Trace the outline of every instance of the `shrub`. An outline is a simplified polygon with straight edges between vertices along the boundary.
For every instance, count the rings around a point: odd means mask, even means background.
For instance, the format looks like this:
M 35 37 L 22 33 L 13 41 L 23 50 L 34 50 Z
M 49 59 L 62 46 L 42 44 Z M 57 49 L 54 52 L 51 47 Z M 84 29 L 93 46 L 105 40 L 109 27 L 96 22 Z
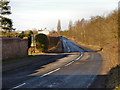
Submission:
M 120 65 L 119 65 L 115 67 L 110 70 L 107 77 L 106 82 L 106 88 L 117 88 L 114 90 L 120 90 L 120 69 Z M 118 87 L 119 89 L 117 89 Z
M 31 46 L 31 41 L 32 43 L 31 39 L 31 35 L 33 34 L 33 31 L 31 29 L 27 35 L 26 35 L 28 38 L 28 48 L 32 47 Z
M 36 43 L 36 47 L 38 50 L 43 52 L 48 50 L 48 42 L 49 44 L 47 36 L 43 34 L 39 34 L 37 35 L 36 35 L 35 39 Z
M 18 38 L 19 36 L 22 40 L 24 36 L 25 38 L 25 34 L 23 33 L 21 33 L 17 35 Z

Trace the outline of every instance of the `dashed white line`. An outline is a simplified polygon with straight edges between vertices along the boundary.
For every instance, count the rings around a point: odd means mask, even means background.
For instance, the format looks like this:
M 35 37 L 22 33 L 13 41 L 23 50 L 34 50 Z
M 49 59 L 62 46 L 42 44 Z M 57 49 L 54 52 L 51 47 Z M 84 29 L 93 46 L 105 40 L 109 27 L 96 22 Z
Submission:
M 75 60 L 79 60 L 81 58 L 79 57 Z
M 13 89 L 9 89 L 12 90 L 18 88 L 26 84 L 27 83 L 22 83 L 24 84 L 21 84 L 12 88 Z
M 74 62 L 75 62 L 75 61 L 71 61 L 71 62 L 65 65 L 65 66 L 69 66 L 70 65 Z M 83 55 L 83 53 L 82 51 L 80 57 L 77 58 L 76 61 L 79 60 Z
M 96 76 L 95 74 L 92 78 L 92 76 L 91 74 L 92 80 L 91 81 L 87 86 L 88 89 L 91 85 Z
M 75 60 L 79 60 L 83 55 L 83 52 L 82 51 L 80 57 L 79 57 Z
M 61 69 L 59 68 L 58 68 L 54 70 L 45 74 L 41 76 L 41 78 L 45 76 L 55 72 Z M 13 89 L 8 89 L 11 90 L 12 90 L 20 87 L 26 84 L 27 83 L 22 83 L 24 84 L 21 84 L 12 88 Z
M 55 72 L 61 69 L 62 68 L 58 68 L 54 70 L 45 74 L 41 76 L 41 78 Z M 9 89 L 12 90 L 23 86 L 27 83 L 22 83 L 24 84 L 21 84 L 12 88 L 13 89 Z M 71 64 L 75 62 L 73 61 L 71 61 L 71 62 L 65 65 L 65 66 L 69 66 Z M 83 53 L 81 51 L 81 56 L 76 59 L 77 60 L 79 60 L 83 55 Z M 89 86 L 89 85 L 88 84 L 88 86 Z
M 43 77 L 50 74 L 55 72 L 61 69 L 59 68 L 56 69 L 43 75 L 40 77 Z
M 76 59 L 77 60 L 78 60 L 82 57 L 81 56 Z
M 89 88 L 94 80 L 97 76 L 97 73 L 100 71 L 98 70 L 96 74 L 92 77 L 92 76 L 91 74 L 92 80 L 91 81 L 87 86 L 87 88 Z
M 71 62 L 65 65 L 66 66 L 68 66 L 74 62 L 74 61 Z

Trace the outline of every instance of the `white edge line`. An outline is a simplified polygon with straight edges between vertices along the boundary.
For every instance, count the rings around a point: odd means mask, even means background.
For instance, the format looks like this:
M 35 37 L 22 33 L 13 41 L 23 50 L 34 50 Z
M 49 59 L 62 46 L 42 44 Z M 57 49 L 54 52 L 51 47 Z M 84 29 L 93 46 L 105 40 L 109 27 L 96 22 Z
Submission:
M 24 83 L 19 85 L 15 87 L 14 87 L 11 89 L 10 90 L 18 88 L 26 84 L 27 83 Z

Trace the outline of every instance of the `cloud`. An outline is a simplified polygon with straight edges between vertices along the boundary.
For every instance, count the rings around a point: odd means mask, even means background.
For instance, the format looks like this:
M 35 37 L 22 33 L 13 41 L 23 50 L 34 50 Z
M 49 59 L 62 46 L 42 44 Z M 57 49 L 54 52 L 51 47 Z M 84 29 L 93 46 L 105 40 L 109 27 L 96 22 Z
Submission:
M 12 15 L 9 17 L 13 19 L 14 25 L 17 29 L 25 29 L 38 28 L 42 28 L 47 27 L 48 29 L 55 28 L 56 28 L 58 18 L 59 19 L 61 19 L 61 21 L 63 29 L 67 28 L 69 20 L 70 20 L 74 21 L 82 18 L 86 18 L 87 19 L 91 17 L 92 16 L 107 14 L 109 12 L 113 10 L 118 7 L 117 6 L 118 0 L 83 0 L 11 0 L 10 3 L 10 5 L 12 9 Z

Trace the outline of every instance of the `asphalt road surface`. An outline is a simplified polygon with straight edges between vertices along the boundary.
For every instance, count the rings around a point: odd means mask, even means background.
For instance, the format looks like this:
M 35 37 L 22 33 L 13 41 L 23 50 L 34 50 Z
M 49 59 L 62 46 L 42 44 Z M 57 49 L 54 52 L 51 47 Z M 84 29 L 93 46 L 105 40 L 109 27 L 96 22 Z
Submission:
M 39 63 L 31 65 L 29 65 L 13 70 L 7 72 L 3 72 L 3 88 L 10 89 L 8 90 L 13 90 L 17 88 L 56 88 L 89 88 L 89 87 L 92 83 L 97 75 L 99 75 L 100 72 L 102 67 L 102 59 L 101 55 L 96 52 L 92 51 L 87 52 L 79 46 L 67 38 L 61 37 L 62 41 L 63 41 L 64 51 L 63 55 L 67 54 L 66 55 L 66 57 L 61 58 L 52 63 L 42 66 L 42 68 L 39 68 Z

